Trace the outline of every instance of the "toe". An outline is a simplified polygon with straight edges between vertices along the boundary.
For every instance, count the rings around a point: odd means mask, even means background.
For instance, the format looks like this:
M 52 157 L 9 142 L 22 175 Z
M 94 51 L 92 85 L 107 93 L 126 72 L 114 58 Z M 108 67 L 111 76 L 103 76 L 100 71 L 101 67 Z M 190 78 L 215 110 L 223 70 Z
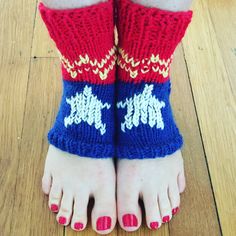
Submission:
M 73 197 L 72 193 L 71 193 L 67 190 L 63 190 L 63 196 L 61 202 L 60 209 L 57 215 L 57 220 L 59 224 L 64 225 L 68 225 L 70 222 L 72 213 L 73 205 Z
M 159 206 L 161 214 L 162 219 L 162 223 L 166 223 L 170 221 L 172 216 L 172 212 L 170 202 L 167 191 L 162 191 L 159 196 L 158 198 Z
M 125 188 L 122 184 L 118 190 L 117 200 L 118 214 L 118 218 L 120 226 L 126 231 L 134 231 L 138 229 L 140 227 L 142 219 L 141 214 L 141 210 L 138 202 L 139 198 L 139 193 L 137 190 Z M 133 185 L 128 185 L 131 186 Z
M 178 176 L 178 183 L 179 191 L 180 193 L 184 192 L 186 184 L 184 171 L 181 171 L 179 175 Z
M 78 193 L 74 201 L 74 207 L 73 216 L 71 222 L 71 228 L 76 231 L 82 231 L 80 230 L 86 229 L 85 228 L 87 224 L 87 210 L 89 198 L 89 194 L 82 193 Z
M 91 217 L 92 217 L 92 226 L 95 231 L 100 234 L 107 234 L 111 232 L 114 228 L 116 223 L 116 206 L 115 195 L 115 191 L 111 190 L 113 191 L 108 192 L 106 191 L 96 192 L 94 195 L 95 202 Z
M 145 209 L 146 217 L 146 221 L 147 225 L 150 229 L 155 230 L 159 228 L 161 226 L 162 222 L 162 221 L 158 204 L 157 193 L 155 192 L 147 192 L 147 191 L 143 193 L 143 200 Z
M 42 180 L 42 189 L 45 194 L 48 195 L 50 191 L 51 187 L 52 179 L 50 173 L 46 172 L 48 173 L 44 173 Z
M 60 185 L 56 183 L 53 182 L 52 186 L 50 190 L 49 197 L 49 208 L 50 208 L 52 212 L 58 212 L 61 200 L 62 194 L 62 189 Z
M 170 185 L 169 188 L 169 194 L 170 204 L 171 202 L 172 215 L 178 214 L 176 213 L 179 211 L 180 201 L 180 196 L 178 187 L 177 182 L 176 184 Z

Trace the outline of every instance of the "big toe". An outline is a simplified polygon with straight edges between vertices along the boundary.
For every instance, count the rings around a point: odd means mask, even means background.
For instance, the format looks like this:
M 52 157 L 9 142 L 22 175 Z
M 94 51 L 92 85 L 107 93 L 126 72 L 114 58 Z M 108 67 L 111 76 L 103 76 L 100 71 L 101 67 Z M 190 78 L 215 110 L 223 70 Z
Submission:
M 115 195 L 115 191 L 108 192 L 104 191 L 100 191 L 102 192 L 96 192 L 94 195 L 95 202 L 91 217 L 92 217 L 92 228 L 99 234 L 107 234 L 111 232 L 114 228 L 116 224 L 117 217 L 116 216 L 116 206 Z
M 141 210 L 138 202 L 139 198 L 139 192 L 137 190 L 126 188 L 123 183 L 122 185 L 119 185 L 118 190 L 117 198 L 118 214 L 118 218 L 120 226 L 126 231 L 134 231 L 138 229 L 140 227 L 142 220 L 141 214 Z M 129 185 L 127 186 L 131 186 L 133 185 Z

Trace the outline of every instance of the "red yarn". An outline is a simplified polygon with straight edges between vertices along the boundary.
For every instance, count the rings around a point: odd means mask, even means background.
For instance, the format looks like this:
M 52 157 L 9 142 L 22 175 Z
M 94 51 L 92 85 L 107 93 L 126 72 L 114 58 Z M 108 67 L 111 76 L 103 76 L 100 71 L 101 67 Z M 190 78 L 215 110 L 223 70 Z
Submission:
M 128 82 L 140 83 L 141 81 L 150 82 L 164 82 L 169 79 L 169 69 L 172 59 L 172 55 L 174 52 L 176 47 L 183 37 L 192 17 L 192 11 L 182 12 L 173 12 L 151 7 L 147 7 L 134 3 L 129 0 L 118 0 L 118 32 L 120 53 L 118 57 L 118 64 L 120 67 L 118 70 L 119 79 Z
M 42 18 L 44 21 L 51 37 L 54 41 L 63 58 L 62 68 L 63 78 L 67 80 L 76 81 L 85 81 L 96 84 L 108 84 L 113 83 L 115 78 L 114 73 L 115 67 L 114 65 L 116 56 L 114 52 L 109 56 L 109 52 L 114 46 L 114 32 L 113 9 L 113 4 L 112 0 L 107 1 L 109 2 L 103 2 L 90 6 L 77 9 L 57 10 L 59 9 L 49 9 L 42 3 L 39 4 L 39 8 Z

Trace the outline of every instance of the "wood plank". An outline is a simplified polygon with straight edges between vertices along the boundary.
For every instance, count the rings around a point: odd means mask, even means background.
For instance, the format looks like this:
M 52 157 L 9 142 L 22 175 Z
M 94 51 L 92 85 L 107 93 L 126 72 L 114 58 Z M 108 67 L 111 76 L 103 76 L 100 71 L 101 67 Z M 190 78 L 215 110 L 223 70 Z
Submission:
M 63 227 L 59 226 L 55 217 L 56 215 L 50 212 L 48 206 L 48 198 L 43 193 L 41 189 L 41 180 L 43 172 L 45 159 L 48 147 L 48 144 L 46 136 L 47 132 L 51 125 L 57 112 L 57 108 L 60 101 L 61 94 L 60 75 L 60 69 L 58 60 L 54 59 L 32 59 L 31 70 L 29 80 L 24 123 L 19 157 L 20 157 L 19 165 L 17 175 L 17 181 L 15 201 L 12 223 L 11 235 L 63 235 Z
M 217 41 L 224 64 L 233 94 L 236 95 L 236 82 L 235 78 L 236 72 L 236 44 L 235 46 L 236 38 L 236 2 L 233 0 L 223 1 L 225 0 L 208 0 L 207 3 L 209 11 L 210 17 L 215 33 Z
M 175 54 L 175 58 L 172 67 L 172 80 L 173 86 L 171 99 L 173 106 L 175 116 L 184 137 L 185 143 L 183 150 L 183 154 L 185 166 L 185 170 L 187 181 L 187 188 L 181 198 L 181 212 L 170 224 L 170 234 L 174 236 L 191 235 L 212 235 L 216 236 L 221 234 L 217 217 L 216 208 L 211 187 L 210 179 L 206 163 L 201 137 L 199 130 L 197 118 L 194 107 L 194 103 L 188 78 L 188 75 L 183 53 L 182 47 L 179 47 Z
M 0 216 L 1 220 L 0 225 L 0 234 L 6 236 L 11 235 L 11 223 L 15 216 L 12 214 L 15 197 L 15 190 L 17 175 L 19 156 L 19 146 L 21 142 L 21 138 L 25 103 L 28 78 L 28 74 L 30 63 L 30 55 L 33 31 L 33 27 L 35 8 L 35 1 L 25 0 L 19 0 L 17 1 L 0 1 L 0 7 L 1 11 L 0 18 L 1 25 L 0 30 L 0 67 L 1 75 L 0 98 L 0 116 L 1 120 L 0 131 L 0 141 L 1 145 L 0 152 L 0 164 L 1 168 L 0 177 L 1 190 L 0 199 Z
M 39 11 L 37 11 L 35 23 L 34 38 L 33 37 L 32 52 L 32 57 L 58 57 L 58 55 L 56 47 L 48 34 L 48 32 L 40 16 L 40 15 Z
M 223 233 L 225 236 L 230 235 L 235 235 L 236 229 L 236 214 L 235 210 L 236 194 L 236 170 L 235 172 L 236 160 L 235 156 L 236 150 L 236 125 L 236 102 L 230 78 L 225 67 L 225 54 L 222 54 L 219 47 L 218 38 L 214 30 L 214 26 L 211 19 L 206 0 L 195 1 L 195 17 L 184 41 L 184 50 L 187 63 L 195 101 L 198 116 L 206 154 L 219 215 Z M 224 22 L 225 28 L 227 28 L 229 22 Z M 235 32 L 235 28 L 231 32 Z M 234 62 L 231 66 L 235 66 Z M 221 17 L 219 14 L 217 17 Z

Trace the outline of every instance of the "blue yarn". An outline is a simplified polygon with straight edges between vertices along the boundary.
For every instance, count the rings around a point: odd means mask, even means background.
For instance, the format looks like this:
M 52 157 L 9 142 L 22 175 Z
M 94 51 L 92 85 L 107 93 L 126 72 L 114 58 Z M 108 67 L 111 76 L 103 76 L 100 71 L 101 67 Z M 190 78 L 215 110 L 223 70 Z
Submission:
M 114 112 L 114 85 L 97 85 L 84 82 L 72 82 L 63 80 L 63 86 L 64 88 L 60 108 L 53 127 L 48 134 L 49 143 L 64 151 L 84 157 L 101 158 L 108 158 L 114 156 Z M 71 104 L 75 105 L 74 100 L 79 107 L 73 111 Z
M 174 120 L 169 100 L 169 97 L 171 89 L 171 84 L 169 80 L 163 84 L 159 83 L 142 83 L 138 84 L 130 83 L 126 83 L 119 81 L 116 88 L 117 89 L 116 114 L 117 124 L 116 131 L 117 129 L 116 138 L 116 156 L 119 158 L 132 159 L 161 158 L 171 154 L 180 149 L 183 144 L 183 139 L 178 129 Z

